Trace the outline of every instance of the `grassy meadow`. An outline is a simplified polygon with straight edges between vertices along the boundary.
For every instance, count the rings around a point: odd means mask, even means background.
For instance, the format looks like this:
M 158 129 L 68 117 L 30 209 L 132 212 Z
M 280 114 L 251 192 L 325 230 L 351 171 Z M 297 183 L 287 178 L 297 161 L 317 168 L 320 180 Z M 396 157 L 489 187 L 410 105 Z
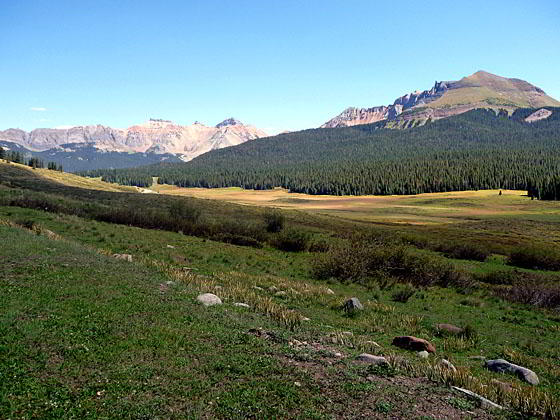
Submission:
M 310 197 L 283 191 L 197 190 L 163 186 L 153 187 L 159 194 L 140 194 L 137 190 L 74 177 L 0 163 L 0 341 L 0 417 L 8 419 L 59 418 L 402 418 L 423 419 L 474 418 L 556 418 L 560 417 L 560 312 L 535 300 L 510 300 L 507 296 L 543 283 L 552 290 L 560 284 L 557 271 L 511 265 L 510 260 L 520 248 L 556 249 L 560 236 L 559 204 L 533 201 L 514 191 L 467 192 L 400 197 Z M 541 383 L 537 386 L 526 385 L 516 377 L 485 370 L 481 358 L 503 358 L 536 371 Z M 390 344 L 397 335 L 413 335 L 430 341 L 437 349 L 427 360 Z M 400 251 L 402 267 L 365 267 L 351 257 L 373 255 L 381 249 L 390 258 Z M 504 410 L 490 410 L 452 389 L 452 385 L 466 388 L 504 406 Z M 349 255 L 347 272 L 323 278 L 315 274 L 341 256 Z M 356 355 L 365 352 L 386 357 L 390 365 L 378 367 L 356 362 Z M 265 222 L 271 206 L 282 216 L 283 226 L 280 232 L 267 232 Z M 195 300 L 199 292 L 218 294 L 224 304 L 205 308 Z M 443 335 L 434 325 L 447 322 L 468 329 L 469 335 Z M 306 246 L 297 252 L 287 252 L 285 232 L 301 236 Z M 360 298 L 365 310 L 347 314 L 340 306 L 351 297 Z M 167 221 L 179 204 L 185 206 L 179 216 L 190 218 L 190 225 Z M 390 269 L 410 270 L 410 261 L 417 261 L 420 268 L 408 277 Z M 441 269 L 458 273 L 456 281 L 441 282 Z M 109 213 L 125 209 L 132 217 L 129 224 Z M 443 357 L 458 369 L 455 373 L 439 365 Z M 115 259 L 113 254 L 131 254 L 132 262 Z M 207 227 L 228 228 L 226 238 Z M 548 269 L 553 266 L 555 254 L 545 254 Z M 380 243 L 373 248 L 357 233 Z M 355 268 L 360 275 L 353 278 L 344 276 Z

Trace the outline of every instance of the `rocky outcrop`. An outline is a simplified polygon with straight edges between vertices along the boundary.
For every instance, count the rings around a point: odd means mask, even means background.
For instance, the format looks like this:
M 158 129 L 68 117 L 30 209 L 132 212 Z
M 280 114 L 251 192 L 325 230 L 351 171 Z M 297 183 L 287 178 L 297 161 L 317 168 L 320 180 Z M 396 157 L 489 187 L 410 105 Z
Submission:
M 247 141 L 266 136 L 263 131 L 234 119 L 229 118 L 213 127 L 206 126 L 197 122 L 189 126 L 182 126 L 167 120 L 152 119 L 142 124 L 132 126 L 126 129 L 117 129 L 101 125 L 84 126 L 56 129 L 36 129 L 30 132 L 14 129 L 0 131 L 0 139 L 20 145 L 32 151 L 38 152 L 53 149 L 64 149 L 64 145 L 71 144 L 88 144 L 104 151 L 151 153 L 163 154 L 168 153 L 176 154 L 186 161 L 211 150 L 237 145 Z
M 441 97 L 448 88 L 446 82 L 437 82 L 437 80 L 431 90 L 421 91 L 417 91 L 397 98 L 392 105 L 367 108 L 348 108 L 339 115 L 322 125 L 321 128 L 332 128 L 344 126 L 351 126 L 363 124 L 368 124 L 386 120 L 394 120 L 406 110 L 415 106 L 425 104 L 433 101 Z
M 540 109 L 525 118 L 525 121 L 530 123 L 545 119 L 551 116 L 552 115 L 552 111 L 545 109 Z

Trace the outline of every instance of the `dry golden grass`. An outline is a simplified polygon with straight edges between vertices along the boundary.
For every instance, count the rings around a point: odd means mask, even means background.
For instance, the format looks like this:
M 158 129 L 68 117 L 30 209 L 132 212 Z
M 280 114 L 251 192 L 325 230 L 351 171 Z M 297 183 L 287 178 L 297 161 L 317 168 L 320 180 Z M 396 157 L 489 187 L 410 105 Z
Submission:
M 50 180 L 57 182 L 64 185 L 88 189 L 118 192 L 138 192 L 140 189 L 136 187 L 129 187 L 105 182 L 98 178 L 88 178 L 65 172 L 61 172 L 40 168 L 34 169 L 25 165 L 17 164 L 10 161 L 9 165 L 14 165 L 20 168 L 33 172 L 34 175 L 38 175 Z
M 465 220 L 509 217 L 532 218 L 533 216 L 560 217 L 560 206 L 556 203 L 533 201 L 528 198 L 525 191 L 502 190 L 502 196 L 498 190 L 465 191 L 442 193 L 430 193 L 407 196 L 343 196 L 309 195 L 289 192 L 280 188 L 262 191 L 246 190 L 239 188 L 217 188 L 213 189 L 193 188 L 183 188 L 167 185 L 156 185 L 152 189 L 162 194 L 218 200 L 245 205 L 280 208 L 333 216 L 358 221 L 422 225 L 443 224 L 461 222 Z

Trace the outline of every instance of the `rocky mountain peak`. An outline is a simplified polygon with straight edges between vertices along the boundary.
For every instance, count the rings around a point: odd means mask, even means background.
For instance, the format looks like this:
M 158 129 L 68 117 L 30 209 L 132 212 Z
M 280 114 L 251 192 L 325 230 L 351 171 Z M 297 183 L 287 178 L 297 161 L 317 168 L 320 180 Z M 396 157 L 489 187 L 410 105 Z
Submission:
M 560 102 L 546 95 L 543 90 L 523 80 L 503 77 L 481 70 L 457 81 L 436 81 L 431 89 L 423 91 L 415 91 L 397 98 L 392 105 L 369 108 L 347 108 L 342 113 L 325 123 L 320 127 L 330 127 L 349 126 L 373 123 L 379 121 L 396 121 L 389 126 L 398 127 L 407 127 L 425 123 L 429 119 L 433 120 L 452 116 L 478 108 L 504 109 L 511 111 L 517 108 L 531 107 L 536 108 L 546 106 L 560 106 Z
M 216 128 L 239 125 L 242 126 L 243 124 L 242 122 L 234 118 L 229 118 L 225 120 L 216 125 Z

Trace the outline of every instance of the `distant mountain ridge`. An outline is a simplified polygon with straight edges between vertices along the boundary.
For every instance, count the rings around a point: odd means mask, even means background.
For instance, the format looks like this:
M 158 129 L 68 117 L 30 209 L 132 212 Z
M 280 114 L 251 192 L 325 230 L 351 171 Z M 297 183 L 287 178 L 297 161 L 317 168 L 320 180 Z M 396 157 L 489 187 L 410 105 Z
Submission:
M 54 162 L 61 166 L 65 172 L 77 172 L 98 169 L 120 169 L 147 165 L 165 162 L 182 162 L 176 155 L 167 153 L 163 154 L 132 152 L 122 152 L 101 150 L 93 146 L 89 143 L 75 143 L 63 144 L 58 147 L 39 152 L 30 150 L 18 144 L 0 139 L 0 147 L 7 151 L 12 151 L 21 153 L 26 160 L 32 157 L 41 159 L 46 164 L 49 162 Z
M 397 98 L 392 105 L 363 108 L 350 107 L 321 126 L 321 128 L 331 128 L 374 123 L 386 120 L 388 128 L 398 127 L 403 128 L 424 124 L 428 119 L 435 120 L 463 113 L 477 108 L 505 109 L 510 113 L 519 108 L 533 108 L 551 106 L 560 106 L 560 102 L 550 97 L 541 89 L 525 81 L 518 79 L 509 79 L 483 71 L 479 71 L 470 76 L 465 77 L 458 81 L 446 81 L 436 82 L 430 90 L 418 91 Z
M 105 152 L 173 154 L 186 161 L 211 150 L 240 144 L 246 141 L 268 136 L 265 132 L 251 125 L 246 125 L 230 117 L 212 128 L 197 122 L 189 126 L 182 126 L 167 120 L 153 119 L 141 124 L 132 126 L 126 129 L 119 129 L 101 125 L 79 126 L 67 128 L 40 128 L 28 132 L 18 129 L 8 129 L 0 132 L 0 140 L 18 144 L 34 152 L 42 152 L 53 149 L 60 149 L 69 144 L 85 144 Z

